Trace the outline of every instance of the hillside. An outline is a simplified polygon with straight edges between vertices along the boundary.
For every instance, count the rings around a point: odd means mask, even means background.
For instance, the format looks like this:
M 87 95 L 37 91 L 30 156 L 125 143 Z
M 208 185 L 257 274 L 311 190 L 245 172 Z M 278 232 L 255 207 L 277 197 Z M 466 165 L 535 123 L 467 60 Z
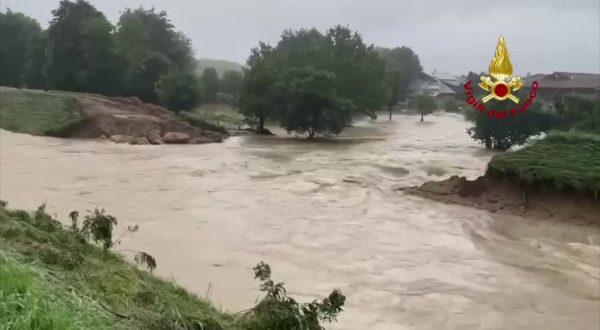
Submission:
M 232 70 L 235 71 L 242 71 L 242 65 L 236 62 L 224 60 L 203 58 L 197 60 L 197 64 L 196 71 L 200 75 L 205 69 L 210 67 L 215 68 L 219 77 L 223 76 L 224 72 Z
M 193 125 L 165 108 L 152 104 L 145 103 L 134 97 L 129 98 L 119 97 L 107 97 L 99 95 L 74 93 L 68 92 L 31 90 L 0 87 L 0 127 L 14 132 L 61 137 L 88 138 L 107 137 L 116 142 L 129 142 L 133 144 L 160 144 L 167 133 L 180 133 L 188 136 L 187 141 L 195 143 L 221 142 L 227 135 L 227 131 L 220 127 L 196 120 Z

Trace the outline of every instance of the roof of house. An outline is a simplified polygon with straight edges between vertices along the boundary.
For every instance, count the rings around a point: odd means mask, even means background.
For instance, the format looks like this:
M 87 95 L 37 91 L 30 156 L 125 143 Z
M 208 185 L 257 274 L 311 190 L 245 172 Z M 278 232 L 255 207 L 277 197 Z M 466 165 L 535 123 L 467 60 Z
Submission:
M 443 94 L 455 94 L 455 92 L 444 83 L 440 79 L 430 75 L 422 73 L 420 78 L 412 82 L 408 88 L 408 92 L 409 96 L 415 96 L 424 93 L 428 94 L 434 97 Z
M 530 84 L 536 79 L 539 83 L 541 88 L 575 89 L 595 89 L 600 90 L 600 74 L 590 73 L 555 72 L 550 74 L 535 74 L 523 78 L 525 84 Z

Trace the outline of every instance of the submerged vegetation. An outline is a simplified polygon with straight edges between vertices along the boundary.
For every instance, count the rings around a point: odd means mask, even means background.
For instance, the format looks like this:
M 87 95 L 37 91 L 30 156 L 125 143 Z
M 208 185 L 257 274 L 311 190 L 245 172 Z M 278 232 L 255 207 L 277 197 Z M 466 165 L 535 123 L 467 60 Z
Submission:
M 64 137 L 73 129 L 79 126 L 84 119 L 77 109 L 77 103 L 74 97 L 52 92 L 25 91 L 7 88 L 0 88 L 0 128 L 6 129 L 11 131 L 36 135 L 42 135 Z
M 96 210 L 87 214 L 80 229 L 77 223 L 78 212 L 71 212 L 72 226 L 66 227 L 46 213 L 44 205 L 32 213 L 7 208 L 7 202 L 0 203 L 0 323 L 8 329 L 54 329 L 59 330 L 82 329 L 136 329 L 153 330 L 175 329 L 220 330 L 224 329 L 243 330 L 322 330 L 320 323 L 333 321 L 342 310 L 345 297 L 335 289 L 325 300 L 308 303 L 299 303 L 287 295 L 284 284 L 271 280 L 271 268 L 262 262 L 255 269 L 255 275 L 262 283 L 260 289 L 266 294 L 255 307 L 237 314 L 231 314 L 218 310 L 209 302 L 168 281 L 159 278 L 124 260 L 122 256 L 110 250 L 120 240 L 112 241 L 112 229 L 117 220 L 102 210 Z M 148 254 L 137 253 L 136 260 L 144 263 L 151 269 L 156 266 L 156 261 L 152 264 Z
M 564 191 L 575 191 L 596 199 L 600 198 L 600 136 L 595 134 L 577 133 L 552 133 L 542 140 L 536 141 L 520 150 L 496 155 L 492 159 L 488 166 L 488 174 L 497 177 L 516 179 L 527 187 L 547 187 Z

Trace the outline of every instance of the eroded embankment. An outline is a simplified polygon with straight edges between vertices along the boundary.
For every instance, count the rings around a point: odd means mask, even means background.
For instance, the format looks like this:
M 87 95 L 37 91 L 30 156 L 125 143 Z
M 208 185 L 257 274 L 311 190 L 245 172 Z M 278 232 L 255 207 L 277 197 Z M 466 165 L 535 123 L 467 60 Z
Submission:
M 0 87 L 0 127 L 14 132 L 66 138 L 106 138 L 118 143 L 142 144 L 187 143 L 197 144 L 215 142 L 221 142 L 229 133 L 223 128 L 198 120 L 191 122 L 160 106 L 143 102 L 135 97 L 114 97 L 58 91 L 45 91 Z
M 494 213 L 500 212 L 544 219 L 568 221 L 580 224 L 593 224 L 600 225 L 600 201 L 573 191 L 562 192 L 552 189 L 532 189 L 511 180 L 498 179 L 487 174 L 472 181 L 468 180 L 464 177 L 454 176 L 442 181 L 430 181 L 418 186 L 398 189 L 408 193 L 421 196 L 446 203 L 452 203 L 480 208 Z

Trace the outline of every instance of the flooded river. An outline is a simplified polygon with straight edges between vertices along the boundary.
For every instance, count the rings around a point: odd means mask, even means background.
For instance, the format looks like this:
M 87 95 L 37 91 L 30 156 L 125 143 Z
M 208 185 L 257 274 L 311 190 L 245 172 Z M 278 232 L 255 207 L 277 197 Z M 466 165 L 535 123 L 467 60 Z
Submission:
M 600 238 L 598 229 L 494 214 L 462 206 L 447 205 L 393 191 L 397 187 L 415 185 L 456 174 L 474 178 L 481 174 L 491 156 L 464 133 L 468 125 L 459 116 L 435 115 L 420 124 L 417 117 L 397 116 L 393 121 L 359 122 L 336 141 L 315 143 L 283 137 L 232 137 L 222 144 L 173 146 L 130 146 L 97 141 L 64 140 L 1 132 L 1 155 L 0 190 L 2 199 L 8 200 L 11 206 L 32 209 L 46 200 L 50 210 L 65 220 L 69 211 L 102 207 L 119 219 L 121 225 L 140 224 L 140 231 L 124 240 L 123 247 L 146 251 L 158 258 L 157 274 L 172 278 L 230 312 L 249 308 L 258 296 L 258 282 L 253 279 L 252 267 L 261 260 L 272 265 L 274 279 L 284 281 L 290 294 L 304 300 L 320 297 L 337 287 L 347 296 L 347 307 L 332 329 L 364 330 L 411 329 L 490 329 L 599 330 L 600 320 Z

